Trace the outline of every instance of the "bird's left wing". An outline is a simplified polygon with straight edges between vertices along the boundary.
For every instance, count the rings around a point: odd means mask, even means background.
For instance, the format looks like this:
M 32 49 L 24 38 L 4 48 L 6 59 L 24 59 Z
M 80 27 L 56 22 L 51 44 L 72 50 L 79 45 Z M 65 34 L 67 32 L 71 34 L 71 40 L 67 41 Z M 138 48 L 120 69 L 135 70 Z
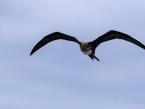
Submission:
M 122 39 L 130 42 L 144 49 L 145 49 L 145 45 L 144 45 L 140 42 L 132 37 L 128 35 L 117 31 L 112 30 L 108 32 L 99 37 L 95 40 L 89 43 L 92 45 L 92 46 L 95 51 L 95 48 L 100 44 L 107 41 L 115 39 Z
M 75 42 L 79 44 L 80 44 L 80 41 L 76 39 L 76 38 L 62 33 L 58 32 L 53 32 L 55 33 L 52 33 L 46 36 L 37 43 L 32 50 L 30 54 L 31 55 L 39 49 L 48 43 L 53 41 L 56 40 L 61 39 Z

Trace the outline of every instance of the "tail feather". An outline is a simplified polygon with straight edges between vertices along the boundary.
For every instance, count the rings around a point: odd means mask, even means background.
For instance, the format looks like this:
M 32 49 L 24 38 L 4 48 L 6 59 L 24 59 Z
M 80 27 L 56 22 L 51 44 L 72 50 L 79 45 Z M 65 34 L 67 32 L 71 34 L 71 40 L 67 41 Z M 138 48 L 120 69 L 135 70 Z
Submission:
M 98 61 L 100 62 L 99 58 L 97 58 L 94 54 L 93 57 L 94 58 Z
M 94 62 L 94 57 L 93 59 L 92 55 L 89 55 L 89 56 Z
M 89 55 L 89 57 L 94 61 L 95 58 L 97 61 L 100 61 L 99 58 L 98 58 L 94 55 Z

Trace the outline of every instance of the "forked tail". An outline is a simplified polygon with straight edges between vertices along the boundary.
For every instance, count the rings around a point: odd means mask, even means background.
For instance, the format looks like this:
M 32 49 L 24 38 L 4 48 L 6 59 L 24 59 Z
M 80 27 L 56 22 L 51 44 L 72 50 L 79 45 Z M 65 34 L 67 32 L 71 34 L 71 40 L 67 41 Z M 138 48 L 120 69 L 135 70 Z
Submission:
M 89 55 L 89 56 L 92 60 L 97 59 L 95 60 L 100 61 L 99 58 L 98 58 L 94 55 Z

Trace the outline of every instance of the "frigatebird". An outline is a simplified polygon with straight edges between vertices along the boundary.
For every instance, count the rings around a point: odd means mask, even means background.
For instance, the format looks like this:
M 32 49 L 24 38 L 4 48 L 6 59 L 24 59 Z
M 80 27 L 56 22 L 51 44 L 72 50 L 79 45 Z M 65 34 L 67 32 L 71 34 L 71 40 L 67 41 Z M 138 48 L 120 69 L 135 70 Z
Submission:
M 140 42 L 127 34 L 117 31 L 113 30 L 111 30 L 106 33 L 102 35 L 96 39 L 90 42 L 81 41 L 83 42 L 81 42 L 76 38 L 72 36 L 59 32 L 55 32 L 50 34 L 46 36 L 37 43 L 32 50 L 30 54 L 31 55 L 39 49 L 48 43 L 53 41 L 56 40 L 61 39 L 69 41 L 76 42 L 78 44 L 79 44 L 81 50 L 84 54 L 89 56 L 92 60 L 96 59 L 96 60 L 100 61 L 98 57 L 95 56 L 95 50 L 98 46 L 99 45 L 104 42 L 115 39 L 122 39 L 132 43 L 144 49 L 145 49 L 145 45 Z

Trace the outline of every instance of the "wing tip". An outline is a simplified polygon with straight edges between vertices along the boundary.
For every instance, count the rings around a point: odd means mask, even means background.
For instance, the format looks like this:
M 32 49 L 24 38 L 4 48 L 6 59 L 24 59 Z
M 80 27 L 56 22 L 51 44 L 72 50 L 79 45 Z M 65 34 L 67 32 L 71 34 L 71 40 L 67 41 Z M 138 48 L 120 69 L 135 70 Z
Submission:
M 30 56 L 32 56 L 32 53 L 30 53 Z
M 30 54 L 31 57 L 35 51 L 33 49 Z
M 33 52 L 32 53 L 31 51 L 30 56 L 32 56 Z

